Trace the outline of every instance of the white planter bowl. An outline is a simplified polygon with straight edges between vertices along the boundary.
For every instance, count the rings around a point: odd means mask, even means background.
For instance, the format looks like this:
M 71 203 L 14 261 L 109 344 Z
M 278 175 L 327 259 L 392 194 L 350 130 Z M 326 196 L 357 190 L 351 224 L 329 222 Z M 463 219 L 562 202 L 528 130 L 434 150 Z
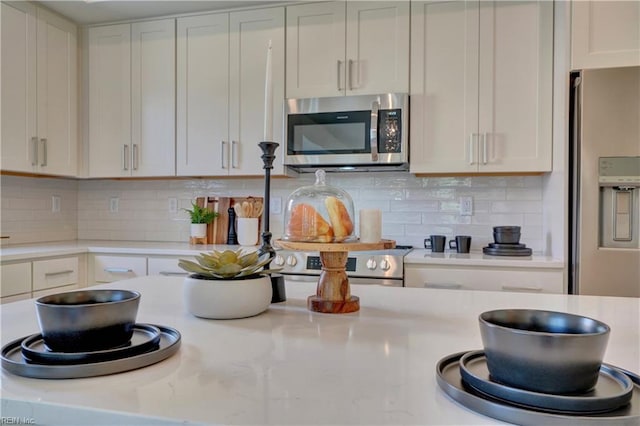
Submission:
M 208 280 L 189 277 L 185 278 L 183 290 L 186 309 L 192 314 L 198 317 L 212 319 L 232 319 L 243 318 L 257 315 L 266 310 L 271 302 L 272 294 L 271 279 L 267 276 L 261 276 L 257 278 L 240 280 Z

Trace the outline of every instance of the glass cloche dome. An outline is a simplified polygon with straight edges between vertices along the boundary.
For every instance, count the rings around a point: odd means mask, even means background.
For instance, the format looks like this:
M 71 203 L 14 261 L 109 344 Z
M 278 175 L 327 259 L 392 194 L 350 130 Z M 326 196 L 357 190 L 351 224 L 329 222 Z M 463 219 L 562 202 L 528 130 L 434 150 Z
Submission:
M 316 181 L 314 185 L 304 186 L 294 191 L 287 200 L 285 215 L 285 232 L 282 240 L 301 242 L 319 242 L 324 243 L 354 241 L 354 208 L 351 196 L 345 190 L 325 184 L 326 173 L 322 169 L 315 171 Z

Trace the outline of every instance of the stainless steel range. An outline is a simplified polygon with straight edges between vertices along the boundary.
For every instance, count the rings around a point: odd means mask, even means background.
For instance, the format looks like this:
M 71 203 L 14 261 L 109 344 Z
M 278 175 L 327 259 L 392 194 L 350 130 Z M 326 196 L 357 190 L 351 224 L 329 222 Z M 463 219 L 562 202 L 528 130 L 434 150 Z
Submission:
M 349 253 L 346 267 L 347 275 L 351 284 L 372 284 L 402 287 L 404 276 L 403 259 L 413 248 L 409 246 L 398 246 L 394 249 L 351 252 Z M 281 272 L 287 280 L 298 281 L 317 281 L 322 269 L 319 252 L 306 252 L 287 250 L 278 250 L 272 264 L 278 268 L 282 268 Z

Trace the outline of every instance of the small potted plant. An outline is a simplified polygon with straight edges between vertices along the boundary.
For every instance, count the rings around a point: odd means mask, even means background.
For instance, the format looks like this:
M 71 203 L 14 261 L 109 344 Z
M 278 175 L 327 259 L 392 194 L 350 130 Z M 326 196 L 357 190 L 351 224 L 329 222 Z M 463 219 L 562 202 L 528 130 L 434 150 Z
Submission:
M 192 209 L 182 209 L 189 213 L 191 220 L 190 234 L 191 236 L 191 242 L 195 244 L 200 243 L 206 244 L 207 227 L 219 214 L 216 212 L 207 208 L 201 207 L 195 203 L 192 203 Z
M 197 262 L 181 259 L 177 265 L 191 274 L 184 280 L 184 294 L 185 306 L 189 312 L 198 317 L 214 319 L 223 319 L 242 318 L 256 315 L 266 310 L 271 301 L 272 295 L 271 279 L 268 274 L 277 271 L 261 269 L 272 260 L 268 253 L 260 257 L 257 252 L 245 253 L 241 249 L 237 250 L 214 251 L 209 254 L 203 253 L 195 257 Z

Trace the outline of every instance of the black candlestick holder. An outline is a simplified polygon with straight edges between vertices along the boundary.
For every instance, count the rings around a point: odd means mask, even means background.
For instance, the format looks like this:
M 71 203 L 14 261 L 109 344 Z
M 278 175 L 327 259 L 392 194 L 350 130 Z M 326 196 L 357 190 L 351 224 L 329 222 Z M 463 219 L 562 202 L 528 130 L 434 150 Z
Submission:
M 271 244 L 272 235 L 270 231 L 270 174 L 273 167 L 273 162 L 275 158 L 275 151 L 279 145 L 275 142 L 263 141 L 258 144 L 264 154 L 261 157 L 264 163 L 265 179 L 263 221 L 262 244 L 258 252 L 260 256 L 268 252 L 270 258 L 273 259 L 275 255 L 275 251 Z M 270 276 L 273 290 L 271 303 L 277 303 L 286 301 L 284 278 L 281 274 L 273 273 Z M 265 269 L 270 269 L 271 261 L 265 267 Z

